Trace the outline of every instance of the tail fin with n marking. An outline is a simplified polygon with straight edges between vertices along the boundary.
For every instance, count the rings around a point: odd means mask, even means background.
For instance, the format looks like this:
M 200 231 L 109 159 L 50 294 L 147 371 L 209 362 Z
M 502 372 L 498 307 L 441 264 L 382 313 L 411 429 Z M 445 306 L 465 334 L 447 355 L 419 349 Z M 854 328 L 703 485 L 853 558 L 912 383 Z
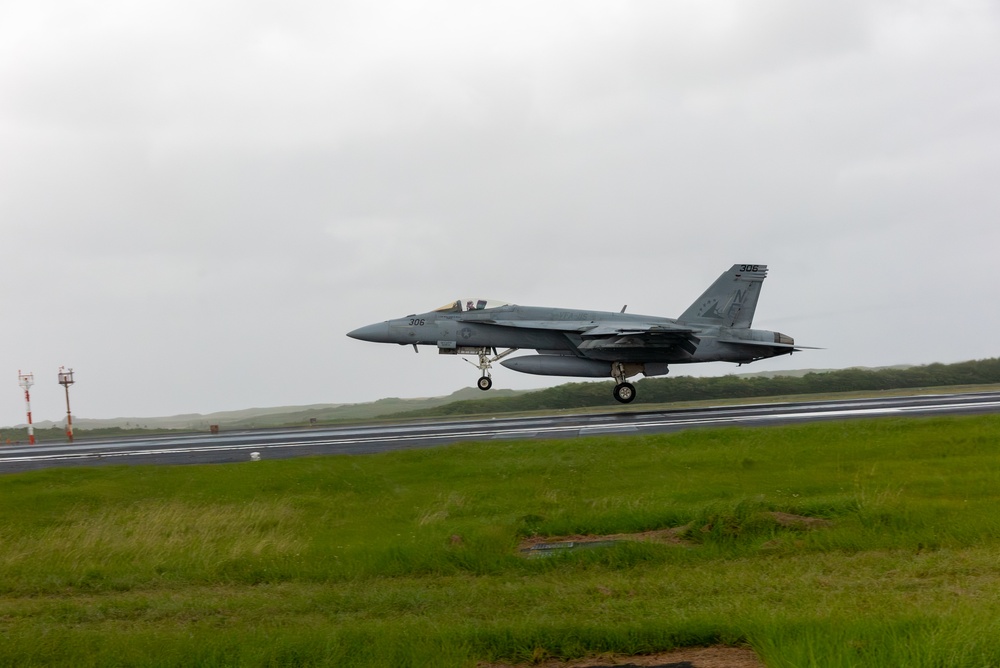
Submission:
M 705 325 L 715 325 L 738 328 L 750 328 L 763 281 L 767 272 L 767 264 L 734 264 L 732 268 L 725 272 L 678 318 L 678 322 Z

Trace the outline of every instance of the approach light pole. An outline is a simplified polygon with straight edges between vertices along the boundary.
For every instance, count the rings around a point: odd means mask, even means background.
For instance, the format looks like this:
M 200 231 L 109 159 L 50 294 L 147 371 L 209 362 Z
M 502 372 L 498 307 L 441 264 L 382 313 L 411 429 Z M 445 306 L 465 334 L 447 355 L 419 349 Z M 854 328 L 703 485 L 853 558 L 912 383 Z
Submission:
M 73 369 L 64 370 L 64 366 L 59 368 L 58 379 L 59 384 L 63 385 L 65 389 L 67 410 L 67 419 L 66 432 L 69 442 L 73 442 L 72 416 L 70 408 L 69 391 L 69 386 L 74 383 L 73 373 Z
M 18 371 L 19 384 L 24 390 L 27 409 L 27 427 L 29 440 L 29 444 L 34 445 L 35 441 L 32 420 L 32 415 L 30 401 L 30 387 L 34 384 L 33 373 L 24 374 Z

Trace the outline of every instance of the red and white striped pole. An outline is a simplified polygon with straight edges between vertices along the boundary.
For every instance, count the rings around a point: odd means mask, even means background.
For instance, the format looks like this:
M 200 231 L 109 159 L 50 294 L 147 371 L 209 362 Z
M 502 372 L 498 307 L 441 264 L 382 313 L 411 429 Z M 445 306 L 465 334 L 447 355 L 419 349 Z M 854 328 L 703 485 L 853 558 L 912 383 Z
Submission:
M 32 420 L 32 415 L 30 401 L 30 388 L 33 384 L 33 374 L 22 374 L 19 369 L 19 384 L 24 388 L 27 411 L 27 427 L 29 440 L 29 444 L 34 445 L 35 441 Z

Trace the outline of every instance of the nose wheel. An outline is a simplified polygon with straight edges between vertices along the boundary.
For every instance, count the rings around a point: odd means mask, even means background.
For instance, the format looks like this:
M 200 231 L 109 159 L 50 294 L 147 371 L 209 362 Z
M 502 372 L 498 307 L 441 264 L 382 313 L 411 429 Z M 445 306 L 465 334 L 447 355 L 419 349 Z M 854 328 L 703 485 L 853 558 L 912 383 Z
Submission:
M 477 381 L 477 387 L 481 390 L 486 391 L 492 388 L 493 382 L 490 373 L 492 367 L 492 363 L 497 361 L 516 351 L 518 349 L 509 349 L 498 355 L 495 348 L 479 348 L 477 349 L 467 349 L 460 352 L 474 352 L 478 358 L 478 364 L 467 359 L 465 360 L 480 370 L 482 375 Z

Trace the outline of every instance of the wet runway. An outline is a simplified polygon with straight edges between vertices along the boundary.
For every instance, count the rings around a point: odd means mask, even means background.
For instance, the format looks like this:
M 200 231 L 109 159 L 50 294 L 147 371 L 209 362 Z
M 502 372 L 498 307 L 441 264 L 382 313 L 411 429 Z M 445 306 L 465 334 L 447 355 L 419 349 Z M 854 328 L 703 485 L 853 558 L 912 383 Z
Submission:
M 762 426 L 845 419 L 1000 413 L 1000 393 L 972 393 L 964 394 L 753 405 L 642 412 L 610 412 L 598 414 L 422 422 L 274 430 L 260 430 L 176 436 L 162 436 L 28 446 L 0 446 L 0 473 L 70 466 L 88 466 L 112 464 L 184 464 L 221 463 L 334 454 L 368 454 L 399 449 L 431 447 L 444 444 L 501 439 L 548 439 L 598 435 L 629 435 L 673 432 L 697 427 L 722 426 Z

